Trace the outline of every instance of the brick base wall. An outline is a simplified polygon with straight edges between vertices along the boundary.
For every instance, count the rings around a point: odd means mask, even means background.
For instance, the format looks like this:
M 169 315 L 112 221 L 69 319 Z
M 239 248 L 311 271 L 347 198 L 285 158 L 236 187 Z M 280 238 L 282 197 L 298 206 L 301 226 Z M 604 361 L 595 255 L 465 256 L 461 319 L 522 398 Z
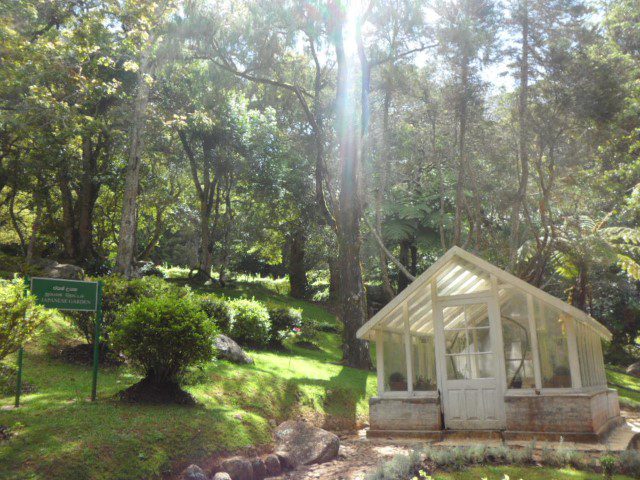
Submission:
M 619 417 L 618 392 L 607 390 L 593 393 L 565 393 L 536 395 L 532 396 L 509 395 L 505 397 L 506 423 L 508 432 L 525 432 L 593 434 L 597 435 L 612 419 Z
M 383 398 L 373 397 L 369 401 L 370 431 L 412 431 L 419 432 L 440 431 L 442 428 L 439 398 L 409 398 L 405 399 Z

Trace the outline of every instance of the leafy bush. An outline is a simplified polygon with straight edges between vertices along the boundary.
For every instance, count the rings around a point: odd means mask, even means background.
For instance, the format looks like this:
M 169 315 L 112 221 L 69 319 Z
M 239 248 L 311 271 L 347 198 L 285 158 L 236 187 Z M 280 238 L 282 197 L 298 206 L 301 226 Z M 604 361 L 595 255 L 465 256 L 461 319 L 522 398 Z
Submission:
M 115 347 L 143 371 L 147 379 L 155 383 L 176 383 L 188 367 L 207 361 L 214 355 L 213 339 L 218 329 L 202 310 L 198 301 L 192 296 L 179 296 L 173 293 L 160 296 L 141 299 L 127 307 L 113 325 L 111 339 Z
M 35 296 L 25 295 L 23 280 L 16 277 L 12 281 L 0 280 L 0 360 L 18 349 L 32 337 L 42 323 L 51 316 L 51 313 L 35 303 Z
M 256 347 L 264 347 L 268 345 L 270 340 L 271 324 L 267 308 L 261 303 L 255 300 L 241 299 L 237 299 L 228 302 L 230 308 L 233 313 L 233 320 L 231 330 L 231 335 L 234 340 L 241 344 Z
M 200 304 L 202 309 L 206 314 L 216 325 L 221 333 L 228 335 L 230 334 L 233 318 L 233 313 L 227 302 L 223 299 L 212 295 L 208 296 L 200 297 Z
M 128 280 L 123 277 L 114 275 L 98 279 L 102 282 L 102 308 L 103 314 L 102 343 L 107 343 L 111 327 L 120 313 L 124 308 L 142 298 L 147 298 L 169 294 L 183 296 L 189 293 L 188 287 L 178 287 L 160 278 L 152 277 L 145 277 L 138 279 Z M 95 314 L 91 312 L 67 312 L 76 328 L 89 344 L 93 344 Z
M 609 455 L 605 455 L 600 458 L 600 463 L 603 471 L 604 479 L 612 479 L 615 470 L 616 462 L 615 457 Z
M 271 323 L 270 336 L 270 344 L 274 347 L 281 347 L 283 342 L 287 337 L 289 335 L 293 333 L 294 329 L 299 329 L 302 324 L 302 311 L 299 309 L 272 305 L 267 306 Z

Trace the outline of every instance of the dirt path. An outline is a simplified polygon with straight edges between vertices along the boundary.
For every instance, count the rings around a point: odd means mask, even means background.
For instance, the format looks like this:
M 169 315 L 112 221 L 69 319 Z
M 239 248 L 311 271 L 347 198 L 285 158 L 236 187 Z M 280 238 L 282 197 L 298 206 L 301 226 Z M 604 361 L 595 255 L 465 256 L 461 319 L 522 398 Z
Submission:
M 339 480 L 362 480 L 366 473 L 370 472 L 383 461 L 388 460 L 400 453 L 409 453 L 414 442 L 393 441 L 387 440 L 379 441 L 366 439 L 363 434 L 356 436 L 341 437 L 341 444 L 339 457 L 335 460 L 324 464 L 307 466 L 274 478 L 278 480 L 310 480 L 314 479 Z
M 335 460 L 326 464 L 306 466 L 272 479 L 275 480 L 313 480 L 317 479 L 336 480 L 361 480 L 381 463 L 400 453 L 409 453 L 413 446 L 421 445 L 416 440 L 367 439 L 363 430 L 357 435 L 341 436 L 341 444 L 339 457 Z M 633 435 L 640 432 L 640 414 L 636 412 L 623 412 L 627 422 L 626 426 L 618 427 L 610 436 L 604 444 L 580 444 L 565 442 L 563 448 L 570 448 L 599 456 L 602 451 L 625 449 Z M 478 443 L 472 440 L 464 441 L 457 439 L 432 443 L 437 446 L 448 447 Z M 560 444 L 553 442 L 539 442 L 538 447 L 549 446 L 556 449 Z M 502 443 L 498 440 L 481 441 L 486 445 L 497 446 Z M 530 442 L 515 442 L 506 442 L 513 447 L 526 445 Z

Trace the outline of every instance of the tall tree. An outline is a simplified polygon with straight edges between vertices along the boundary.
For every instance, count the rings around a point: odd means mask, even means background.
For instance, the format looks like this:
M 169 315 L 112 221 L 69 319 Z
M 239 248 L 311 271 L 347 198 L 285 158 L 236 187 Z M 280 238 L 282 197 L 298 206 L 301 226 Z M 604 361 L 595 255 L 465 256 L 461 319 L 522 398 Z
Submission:
M 170 0 L 165 0 L 158 2 L 150 1 L 135 5 L 131 5 L 133 12 L 126 11 L 123 19 L 126 23 L 127 16 L 134 12 L 135 24 L 131 26 L 131 40 L 138 54 L 137 63 L 137 85 L 133 103 L 128 158 L 125 174 L 125 185 L 123 195 L 118 247 L 116 262 L 116 270 L 127 277 L 131 276 L 135 257 L 137 226 L 138 195 L 139 191 L 141 158 L 143 151 L 150 89 L 153 81 L 157 64 L 155 60 L 154 53 L 161 38 L 167 16 L 172 12 L 174 2 Z

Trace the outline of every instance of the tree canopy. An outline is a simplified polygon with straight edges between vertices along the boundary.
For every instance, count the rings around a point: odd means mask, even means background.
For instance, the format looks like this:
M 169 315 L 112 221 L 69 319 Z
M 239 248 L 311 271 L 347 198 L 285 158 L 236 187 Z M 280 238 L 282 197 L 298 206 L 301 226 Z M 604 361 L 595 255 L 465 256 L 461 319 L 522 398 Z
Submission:
M 293 296 L 310 294 L 310 272 L 325 277 L 344 326 L 344 358 L 352 366 L 369 367 L 367 345 L 354 334 L 378 305 L 387 301 L 453 244 L 467 248 L 594 315 L 613 329 L 616 339 L 632 345 L 640 330 L 640 7 L 635 0 L 609 0 L 595 5 L 584 0 L 438 0 L 423 2 L 408 0 L 349 1 L 177 0 L 0 0 L 0 188 L 0 245 L 5 255 L 23 256 L 27 264 L 43 256 L 73 262 L 98 275 L 117 271 L 132 276 L 139 260 L 191 267 L 199 280 L 224 280 L 239 272 L 289 276 Z

